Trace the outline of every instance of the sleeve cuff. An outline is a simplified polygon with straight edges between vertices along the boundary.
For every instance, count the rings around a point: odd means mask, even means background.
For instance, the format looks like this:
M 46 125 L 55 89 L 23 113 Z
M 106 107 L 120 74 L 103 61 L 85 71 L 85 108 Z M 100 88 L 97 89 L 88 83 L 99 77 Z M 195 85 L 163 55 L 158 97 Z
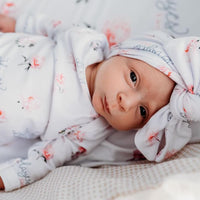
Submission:
M 16 173 L 12 167 L 8 167 L 10 168 L 7 168 L 3 170 L 0 171 L 0 175 L 3 181 L 5 188 L 5 190 L 6 192 L 11 191 L 15 189 L 20 188 L 20 182 Z
M 30 25 L 29 18 L 30 18 L 29 15 L 24 14 L 22 15 L 16 19 L 15 32 L 27 32 L 29 28 L 29 23 Z

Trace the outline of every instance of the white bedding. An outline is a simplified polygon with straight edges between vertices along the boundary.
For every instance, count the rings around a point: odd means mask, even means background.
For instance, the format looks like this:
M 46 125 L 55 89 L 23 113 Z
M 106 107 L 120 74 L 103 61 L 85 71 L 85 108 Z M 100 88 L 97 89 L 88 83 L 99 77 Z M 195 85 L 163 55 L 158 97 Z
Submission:
M 43 13 L 49 15 L 50 17 L 62 20 L 66 25 L 70 26 L 74 24 L 84 23 L 96 29 L 108 33 L 110 30 L 110 33 L 115 35 L 115 41 L 117 42 L 126 38 L 127 36 L 139 33 L 153 29 L 160 29 L 168 32 L 176 36 L 191 35 L 200 35 L 200 26 L 197 25 L 200 18 L 199 8 L 200 4 L 200 0 L 180 0 L 182 1 L 174 0 L 98 0 L 0 0 L 0 12 L 18 17 L 23 12 L 29 12 L 35 14 Z
M 200 145 L 189 145 L 171 160 L 166 162 L 157 164 L 145 162 L 146 163 L 133 163 L 127 166 L 109 166 L 96 169 L 92 169 L 75 166 L 62 167 L 57 169 L 42 180 L 20 190 L 8 193 L 0 192 L 0 200 L 22 200 L 26 199 L 49 200 L 56 200 L 95 199 L 128 199 L 144 200 L 147 199 L 184 199 L 183 194 L 189 195 L 187 199 L 198 199 L 200 182 L 199 180 L 200 174 L 196 172 L 200 171 Z M 60 19 L 67 26 L 82 24 L 89 26 L 105 33 L 107 36 L 111 45 L 121 41 L 132 35 L 154 29 L 160 29 L 166 31 L 175 36 L 194 35 L 200 36 L 200 27 L 198 23 L 200 19 L 200 1 L 198 0 L 135 0 L 0 0 L 0 12 L 12 16 L 17 17 L 24 12 L 29 12 L 33 14 L 46 14 L 53 19 Z M 178 189 L 174 191 L 174 188 L 180 188 Z M 169 179 L 166 178 L 170 175 Z

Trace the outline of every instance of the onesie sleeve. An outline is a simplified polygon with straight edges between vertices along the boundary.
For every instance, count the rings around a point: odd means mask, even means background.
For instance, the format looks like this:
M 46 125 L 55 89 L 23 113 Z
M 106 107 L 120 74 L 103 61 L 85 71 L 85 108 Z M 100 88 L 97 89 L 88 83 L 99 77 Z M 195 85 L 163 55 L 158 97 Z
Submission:
M 16 20 L 16 24 L 15 31 L 17 32 L 21 32 L 30 34 L 34 34 L 46 36 L 52 38 L 50 39 L 54 39 L 55 35 L 58 33 L 63 32 L 67 30 L 67 27 L 63 25 L 61 20 L 55 20 L 51 19 L 45 15 L 37 15 L 23 14 Z
M 58 137 L 52 140 L 48 140 L 39 142 L 34 145 L 29 149 L 28 156 L 26 159 L 18 158 L 8 162 L 0 165 L 0 175 L 4 183 L 5 191 L 11 191 L 29 184 L 35 181 L 40 179 L 56 168 L 65 164 L 67 164 L 67 162 L 77 158 L 82 155 L 85 155 L 90 152 L 106 138 L 109 132 L 108 126 L 101 127 L 99 131 L 97 127 L 92 129 L 92 127 L 89 123 L 89 126 L 84 127 L 78 126 L 71 127 L 64 130 L 59 133 Z M 88 128 L 89 132 L 86 132 Z

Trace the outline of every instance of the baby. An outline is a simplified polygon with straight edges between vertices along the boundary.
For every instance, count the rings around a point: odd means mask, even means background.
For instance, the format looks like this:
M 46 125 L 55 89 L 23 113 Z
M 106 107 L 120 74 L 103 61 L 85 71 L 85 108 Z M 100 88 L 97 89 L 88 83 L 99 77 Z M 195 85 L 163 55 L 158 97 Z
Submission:
M 52 170 L 65 164 L 83 164 L 93 166 L 92 161 L 106 164 L 110 162 L 125 162 L 132 159 L 137 159 L 137 152 L 141 153 L 149 160 L 161 161 L 171 156 L 191 140 L 191 120 L 199 121 L 200 117 L 195 108 L 199 103 L 199 80 L 200 70 L 198 69 L 199 74 L 194 73 L 200 60 L 199 56 L 198 39 L 194 38 L 174 39 L 163 32 L 154 32 L 128 40 L 115 46 L 110 49 L 106 37 L 102 34 L 90 29 L 78 27 L 66 30 L 62 26 L 61 22 L 48 20 L 45 16 L 22 16 L 16 21 L 12 18 L 0 15 L 0 31 L 5 32 L 14 32 L 0 35 L 0 130 L 1 136 L 0 143 L 2 147 L 11 145 L 16 140 L 20 139 L 26 143 L 27 139 L 33 140 L 40 137 L 40 141 L 32 145 L 29 149 L 27 157 L 19 155 L 13 151 L 13 159 L 0 159 L 0 188 L 8 191 L 25 186 L 43 177 Z

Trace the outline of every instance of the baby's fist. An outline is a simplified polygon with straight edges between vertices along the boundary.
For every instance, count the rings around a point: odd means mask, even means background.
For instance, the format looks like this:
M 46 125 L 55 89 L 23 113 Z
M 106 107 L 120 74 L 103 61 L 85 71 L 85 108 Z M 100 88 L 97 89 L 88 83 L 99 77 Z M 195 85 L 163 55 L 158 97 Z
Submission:
M 15 32 L 15 30 L 16 20 L 14 18 L 4 15 L 0 14 L 0 32 Z
M 4 190 L 5 188 L 4 189 L 4 184 L 1 177 L 0 178 L 0 190 Z

